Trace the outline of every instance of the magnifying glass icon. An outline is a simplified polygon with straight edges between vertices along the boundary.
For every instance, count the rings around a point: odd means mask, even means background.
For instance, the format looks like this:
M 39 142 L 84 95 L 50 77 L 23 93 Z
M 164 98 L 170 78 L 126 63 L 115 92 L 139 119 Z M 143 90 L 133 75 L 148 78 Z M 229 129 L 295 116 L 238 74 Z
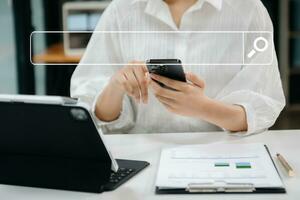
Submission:
M 255 39 L 254 44 L 254 49 L 253 49 L 249 52 L 247 56 L 248 58 L 252 58 L 257 52 L 262 52 L 266 51 L 269 45 L 269 43 L 266 38 L 262 37 L 259 37 Z M 261 47 L 258 46 L 258 43 L 263 43 Z

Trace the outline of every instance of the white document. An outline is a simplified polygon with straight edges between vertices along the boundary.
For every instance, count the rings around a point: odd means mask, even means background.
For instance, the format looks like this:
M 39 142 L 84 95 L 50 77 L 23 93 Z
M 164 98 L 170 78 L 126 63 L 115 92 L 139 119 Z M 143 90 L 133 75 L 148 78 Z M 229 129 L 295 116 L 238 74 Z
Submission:
M 250 184 L 257 188 L 279 188 L 284 187 L 281 179 L 266 148 L 263 144 L 213 144 L 211 145 L 196 145 L 184 146 L 177 148 L 163 149 L 161 153 L 160 165 L 157 176 L 156 185 L 159 189 L 177 189 L 186 188 L 192 184 L 212 184 L 216 183 L 241 184 Z

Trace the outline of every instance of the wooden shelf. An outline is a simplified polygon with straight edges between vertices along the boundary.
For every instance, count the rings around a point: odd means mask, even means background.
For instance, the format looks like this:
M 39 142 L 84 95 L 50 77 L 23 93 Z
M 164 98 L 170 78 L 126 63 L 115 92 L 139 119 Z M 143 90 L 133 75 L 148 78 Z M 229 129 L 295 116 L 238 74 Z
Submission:
M 289 111 L 295 111 L 299 112 L 300 110 L 300 102 L 298 103 L 291 103 L 288 107 L 284 108 L 287 109 Z
M 64 53 L 64 51 L 63 44 L 61 43 L 57 44 L 55 44 L 49 47 L 44 53 L 36 55 L 33 56 L 33 62 L 37 64 L 49 63 L 54 64 L 63 63 L 70 64 L 68 63 L 73 63 L 75 64 L 80 62 L 81 56 L 69 56 Z
M 300 40 L 300 31 L 290 31 L 290 38 L 299 38 Z
M 294 66 L 294 67 L 290 69 L 290 74 L 293 75 L 300 75 L 300 66 Z

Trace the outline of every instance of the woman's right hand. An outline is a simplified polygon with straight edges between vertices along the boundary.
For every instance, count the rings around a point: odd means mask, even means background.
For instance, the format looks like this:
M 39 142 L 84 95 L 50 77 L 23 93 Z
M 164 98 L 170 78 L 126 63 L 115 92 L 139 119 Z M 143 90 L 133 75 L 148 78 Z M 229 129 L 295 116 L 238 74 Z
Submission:
M 148 92 L 149 76 L 147 68 L 145 64 L 146 63 L 141 62 L 133 61 L 135 62 L 131 62 L 126 66 L 121 69 L 115 74 L 113 76 L 110 81 L 111 86 L 118 90 L 124 94 L 126 93 L 128 95 L 134 98 L 139 104 L 141 101 L 146 104 L 148 101 Z

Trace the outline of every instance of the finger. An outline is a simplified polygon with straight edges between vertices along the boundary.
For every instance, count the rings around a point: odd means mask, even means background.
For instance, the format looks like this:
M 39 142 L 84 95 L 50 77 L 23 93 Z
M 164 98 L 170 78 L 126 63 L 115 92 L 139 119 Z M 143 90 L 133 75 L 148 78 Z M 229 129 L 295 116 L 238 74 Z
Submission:
M 133 90 L 132 92 L 137 101 L 140 101 L 140 91 L 139 87 L 138 82 L 132 70 L 125 72 L 125 75 L 128 81 L 128 82 L 132 88 Z
M 150 85 L 152 79 L 151 78 L 149 73 L 146 73 L 147 85 Z
M 179 91 L 183 91 L 186 87 L 186 83 L 179 81 L 174 80 L 161 76 L 154 74 L 150 74 L 151 78 L 153 78 L 153 79 L 158 81 L 169 87 Z
M 160 101 L 162 103 L 167 105 L 171 107 L 175 107 L 176 103 L 173 99 L 166 98 L 166 97 L 159 96 L 157 97 L 158 101 Z
M 145 63 L 141 63 L 141 67 L 144 73 L 148 73 L 148 71 L 147 67 Z
M 145 63 L 143 62 L 138 61 L 134 61 L 129 64 L 134 64 L 135 67 L 137 64 L 138 64 L 140 68 L 141 68 L 145 75 L 148 81 L 150 79 L 149 74 L 148 68 L 147 67 Z M 149 84 L 149 81 L 148 82 Z
M 119 80 L 126 92 L 129 96 L 133 96 L 133 89 L 129 83 L 125 75 L 123 75 L 119 78 L 121 79 Z
M 206 87 L 205 86 L 205 82 L 196 75 L 192 73 L 186 73 L 186 79 L 193 83 L 194 84 L 202 88 Z
M 171 89 L 166 89 L 162 87 L 157 83 L 154 81 L 152 79 L 150 83 L 154 93 L 156 97 L 159 96 L 160 96 L 171 99 L 176 100 L 178 98 L 179 92 L 170 90 Z
M 135 67 L 134 69 L 134 73 L 137 80 L 138 80 L 141 96 L 143 103 L 147 103 L 148 99 L 148 83 L 146 75 L 143 69 L 141 68 L 143 67 Z
M 147 67 L 145 63 L 140 61 L 133 61 L 128 64 L 131 65 L 141 67 L 141 68 L 145 74 L 146 72 L 147 74 L 148 70 Z

